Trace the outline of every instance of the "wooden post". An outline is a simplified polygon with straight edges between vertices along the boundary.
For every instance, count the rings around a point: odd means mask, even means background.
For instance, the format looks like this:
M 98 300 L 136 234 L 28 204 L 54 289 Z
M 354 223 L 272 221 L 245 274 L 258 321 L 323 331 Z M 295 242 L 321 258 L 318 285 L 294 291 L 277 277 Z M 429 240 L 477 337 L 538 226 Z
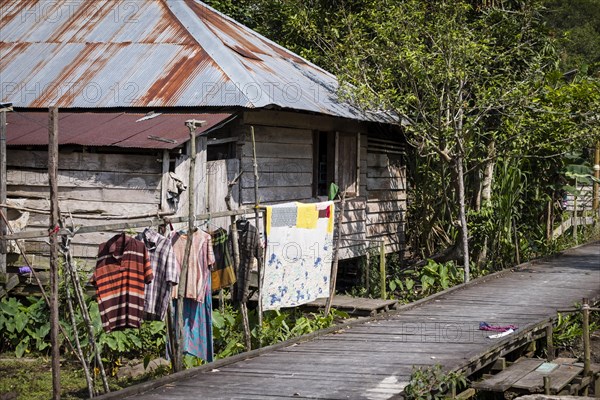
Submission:
M 259 190 L 258 180 L 259 182 L 258 168 L 256 152 L 255 135 L 254 126 L 251 126 L 251 135 L 253 155 L 254 188 L 255 202 L 255 224 L 260 241 L 261 238 L 260 227 L 259 194 Z M 262 347 L 262 327 L 263 321 L 262 288 L 262 268 L 263 270 L 262 262 L 262 258 L 258 258 L 257 263 L 258 294 L 258 327 L 259 347 Z
M 368 246 L 365 256 L 365 290 L 368 296 L 370 289 L 370 250 Z
M 546 231 L 546 239 L 549 243 L 552 239 L 552 200 L 548 200 L 547 210 Z
M 49 107 L 49 141 L 48 150 L 49 154 L 48 163 L 48 168 L 50 191 L 50 224 L 49 228 L 50 236 L 50 307 L 51 337 L 52 371 L 53 390 L 52 395 L 52 399 L 60 399 L 61 392 L 60 379 L 60 358 L 59 335 L 58 282 L 58 267 L 59 263 L 57 231 L 59 227 L 58 202 L 58 186 L 57 182 L 58 164 L 58 107 Z
M 189 120 L 185 123 L 188 128 L 190 133 L 190 145 L 188 191 L 188 229 L 183 259 L 178 287 L 177 306 L 177 319 L 175 325 L 177 347 L 174 366 L 174 370 L 178 372 L 183 370 L 183 305 L 187 280 L 187 274 L 189 266 L 189 258 L 193 239 L 194 229 L 195 203 L 195 175 L 196 153 L 196 136 L 195 132 L 196 126 L 194 120 Z
M 519 265 L 520 263 L 520 255 L 519 242 L 517 228 L 515 219 L 514 218 L 512 219 L 513 225 L 514 236 L 515 244 L 515 250 L 516 264 Z
M 167 200 L 167 186 L 169 178 L 169 174 L 170 158 L 169 150 L 163 150 L 162 159 L 162 165 L 161 188 L 161 198 L 160 203 L 161 211 L 166 212 L 170 211 L 170 207 Z
M 386 263 L 385 256 L 385 241 L 382 240 L 380 244 L 380 272 L 381 292 L 381 296 L 382 300 L 387 298 L 386 285 L 386 266 L 385 261 Z
M 591 363 L 590 344 L 589 319 L 589 311 L 590 313 L 589 301 L 587 298 L 583 298 L 582 301 L 582 320 L 583 327 L 582 331 L 584 350 L 584 365 L 583 376 L 585 377 L 589 376 Z
M 236 276 L 240 276 L 239 271 L 240 261 L 240 257 L 237 226 L 236 225 L 236 219 L 234 215 L 230 216 L 233 256 Z M 251 340 L 249 324 L 246 306 L 246 303 L 240 303 L 240 309 L 242 314 L 245 342 L 247 351 L 251 351 Z M 228 192 L 225 198 L 226 205 L 228 210 L 232 211 L 231 197 L 233 188 L 243 173 L 241 171 L 228 185 Z M 238 282 L 238 288 L 239 286 L 239 280 Z
M 551 377 L 549 376 L 545 376 L 543 377 L 544 391 L 545 395 L 550 395 L 551 393 L 550 389 L 551 385 Z
M 2 109 L 0 112 L 0 204 L 6 204 L 7 194 L 6 183 L 7 179 L 6 162 L 7 164 L 6 145 L 6 109 Z M 6 257 L 7 249 L 6 242 L 4 239 L 0 239 L 0 286 L 6 282 Z M 7 235 L 7 227 L 4 219 L 0 218 L 0 235 Z M 4 208 L 0 207 L 0 213 L 5 213 Z
M 548 362 L 554 360 L 555 356 L 555 351 L 553 341 L 553 327 L 552 323 L 549 323 L 546 327 L 546 349 Z
M 573 214 L 572 218 L 573 238 L 575 242 L 576 246 L 578 243 L 578 239 L 577 235 L 578 227 L 578 198 L 577 194 L 578 186 L 578 182 L 576 178 L 575 181 L 575 193 L 573 199 Z
M 600 186 L 598 182 L 594 182 L 593 187 L 593 204 L 592 206 L 595 216 L 598 217 L 600 206 Z M 594 165 L 593 167 L 594 171 L 594 175 L 597 180 L 600 180 L 600 141 L 598 141 L 595 148 Z
M 337 278 L 337 274 L 339 258 L 339 249 L 342 238 L 342 225 L 343 215 L 345 207 L 345 202 L 346 190 L 342 194 L 339 211 L 339 217 L 336 223 L 337 238 L 334 250 L 332 268 L 330 278 L 330 291 L 329 296 L 326 303 L 325 311 L 325 315 L 328 315 L 330 311 L 332 302 L 335 295 L 335 291 Z

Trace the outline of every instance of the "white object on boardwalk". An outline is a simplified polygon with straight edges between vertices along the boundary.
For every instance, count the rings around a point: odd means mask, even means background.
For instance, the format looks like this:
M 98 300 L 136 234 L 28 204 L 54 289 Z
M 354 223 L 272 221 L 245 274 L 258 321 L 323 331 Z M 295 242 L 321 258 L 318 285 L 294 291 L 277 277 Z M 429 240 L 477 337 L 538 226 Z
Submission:
M 514 332 L 514 330 L 512 329 L 510 329 L 506 331 L 501 333 L 490 335 L 489 334 L 488 338 L 493 339 L 500 338 L 508 335 Z

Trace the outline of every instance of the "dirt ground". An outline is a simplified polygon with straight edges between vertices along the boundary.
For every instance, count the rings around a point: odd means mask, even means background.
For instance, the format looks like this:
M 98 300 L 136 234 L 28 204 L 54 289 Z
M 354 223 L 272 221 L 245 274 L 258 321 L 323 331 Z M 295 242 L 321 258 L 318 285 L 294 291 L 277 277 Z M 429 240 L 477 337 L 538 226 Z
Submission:
M 558 357 L 579 358 L 582 362 L 584 357 L 583 342 L 580 338 L 571 348 L 565 349 L 561 349 L 558 353 Z M 593 363 L 600 364 L 600 329 L 590 335 L 590 344 L 591 362 Z

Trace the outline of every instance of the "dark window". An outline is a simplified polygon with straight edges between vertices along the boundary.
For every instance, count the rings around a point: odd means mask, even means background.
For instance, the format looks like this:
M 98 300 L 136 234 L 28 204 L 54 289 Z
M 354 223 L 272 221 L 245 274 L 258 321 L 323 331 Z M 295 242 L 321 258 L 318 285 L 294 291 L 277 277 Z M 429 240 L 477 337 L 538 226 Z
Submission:
M 316 196 L 327 196 L 330 183 L 334 182 L 338 185 L 341 191 L 346 190 L 348 196 L 358 196 L 358 154 L 357 154 L 359 143 L 358 134 L 337 132 L 324 132 L 320 131 L 314 133 L 314 181 L 313 194 Z

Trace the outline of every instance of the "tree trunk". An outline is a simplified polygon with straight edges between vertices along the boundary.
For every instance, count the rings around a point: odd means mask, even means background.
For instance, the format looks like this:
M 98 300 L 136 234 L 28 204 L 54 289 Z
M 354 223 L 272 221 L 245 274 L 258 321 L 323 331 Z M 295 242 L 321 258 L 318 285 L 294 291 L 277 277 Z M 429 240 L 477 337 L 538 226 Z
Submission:
M 492 140 L 487 147 L 487 155 L 488 159 L 484 166 L 481 187 L 481 195 L 477 210 L 479 211 L 482 206 L 487 206 L 491 203 L 492 188 L 495 165 L 495 141 Z M 486 236 L 477 257 L 477 264 L 481 265 L 486 262 L 487 258 L 488 237 Z
M 469 247 L 468 240 L 468 230 L 466 218 L 465 196 L 464 177 L 464 170 L 463 165 L 464 159 L 462 154 L 456 157 L 455 164 L 457 176 L 457 183 L 459 206 L 459 214 L 463 255 L 464 277 L 464 281 L 467 282 L 470 280 Z

